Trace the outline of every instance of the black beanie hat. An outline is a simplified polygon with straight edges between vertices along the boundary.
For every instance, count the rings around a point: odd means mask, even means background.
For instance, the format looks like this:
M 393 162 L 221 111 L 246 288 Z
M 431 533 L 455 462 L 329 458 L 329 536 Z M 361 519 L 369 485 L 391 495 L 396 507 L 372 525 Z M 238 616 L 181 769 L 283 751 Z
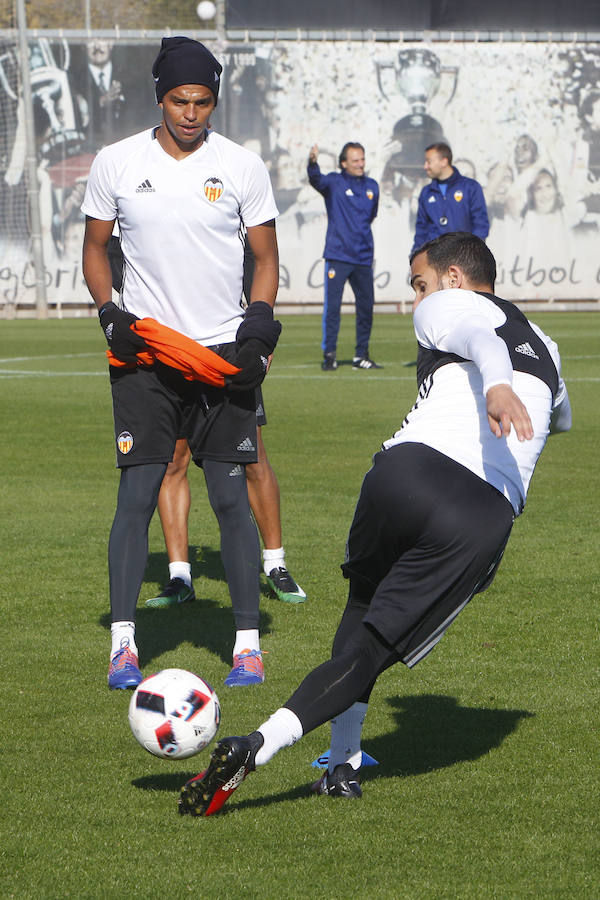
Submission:
M 202 43 L 183 36 L 162 38 L 161 48 L 151 70 L 155 81 L 157 103 L 160 103 L 165 93 L 175 87 L 186 84 L 200 84 L 210 88 L 217 103 L 222 66 Z

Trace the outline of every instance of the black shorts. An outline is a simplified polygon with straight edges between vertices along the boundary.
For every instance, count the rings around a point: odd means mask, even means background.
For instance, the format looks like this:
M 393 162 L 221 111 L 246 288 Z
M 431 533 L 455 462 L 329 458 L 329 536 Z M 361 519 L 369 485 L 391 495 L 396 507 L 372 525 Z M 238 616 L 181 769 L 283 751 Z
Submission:
M 376 454 L 371 469 L 365 477 L 348 538 L 347 558 L 341 569 L 350 580 L 350 596 L 369 604 L 364 622 L 374 628 L 387 643 L 395 647 L 401 660 L 412 667 L 430 651 L 452 621 L 474 595 L 489 586 L 499 564 L 512 527 L 514 512 L 509 501 L 493 487 L 453 460 L 423 444 L 403 443 Z
M 257 391 L 239 392 L 216 388 L 198 381 L 188 381 L 175 369 L 157 363 L 151 368 L 138 367 L 134 371 L 110 366 L 117 459 L 117 467 L 172 461 L 176 439 L 183 437 L 188 440 L 194 461 L 199 464 L 205 459 L 244 464 L 257 462 Z M 226 344 L 213 349 L 226 359 L 231 359 L 234 345 Z

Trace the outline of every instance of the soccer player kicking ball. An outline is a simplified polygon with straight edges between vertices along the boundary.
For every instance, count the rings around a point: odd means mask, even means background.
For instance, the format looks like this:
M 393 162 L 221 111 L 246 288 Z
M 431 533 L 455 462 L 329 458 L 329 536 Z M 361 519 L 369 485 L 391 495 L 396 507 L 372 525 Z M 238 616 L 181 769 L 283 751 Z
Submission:
M 360 798 L 361 731 L 371 691 L 379 674 L 398 661 L 411 668 L 426 656 L 471 598 L 491 585 L 515 519 L 523 510 L 532 473 L 549 433 L 570 429 L 571 413 L 557 346 L 512 304 L 493 295 L 496 272 L 494 257 L 480 237 L 456 231 L 428 242 L 411 255 L 414 325 L 418 346 L 418 398 L 398 432 L 385 442 L 365 477 L 349 534 L 347 557 L 342 569 L 349 582 L 349 599 L 333 643 L 332 658 L 312 671 L 286 703 L 249 736 L 223 738 L 216 747 L 206 772 L 190 780 L 182 789 L 179 812 L 206 816 L 217 812 L 249 773 L 268 762 L 277 752 L 328 720 L 332 720 L 332 738 L 328 770 L 312 788 L 318 793 L 347 798 Z

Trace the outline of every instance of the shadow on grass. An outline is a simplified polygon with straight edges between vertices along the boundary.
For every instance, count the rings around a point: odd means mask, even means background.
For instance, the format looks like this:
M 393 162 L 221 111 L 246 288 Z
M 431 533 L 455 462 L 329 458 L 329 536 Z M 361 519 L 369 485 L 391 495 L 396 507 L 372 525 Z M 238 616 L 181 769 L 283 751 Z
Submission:
M 225 582 L 225 577 L 219 550 L 209 547 L 190 547 L 190 558 L 199 560 L 192 567 L 196 590 L 196 601 L 164 609 L 144 608 L 143 603 L 146 598 L 153 595 L 151 591 L 141 596 L 136 613 L 136 642 L 139 648 L 141 668 L 150 665 L 152 660 L 188 641 L 192 642 L 194 646 L 209 650 L 230 666 L 235 627 L 231 606 L 224 607 L 216 600 L 210 597 L 210 581 Z M 163 585 L 168 579 L 168 561 L 166 553 L 150 553 L 144 581 Z M 259 628 L 262 636 L 270 633 L 272 621 L 270 614 L 261 610 Z M 107 611 L 99 620 L 102 627 L 110 630 L 111 618 Z M 270 596 L 270 591 L 261 585 L 261 594 Z
M 515 730 L 521 719 L 533 717 L 529 711 L 477 708 L 460 706 L 455 697 L 440 695 L 419 695 L 404 697 L 390 697 L 387 701 L 396 711 L 397 728 L 387 734 L 368 741 L 363 748 L 379 761 L 380 766 L 363 768 L 360 779 L 365 783 L 372 779 L 415 776 L 479 758 L 500 745 L 507 736 Z M 310 794 L 310 782 L 289 790 L 237 802 L 231 809 L 258 808 L 305 797 Z M 194 773 L 148 775 L 132 781 L 133 786 L 145 790 L 177 791 Z M 311 782 L 320 777 L 320 773 L 315 771 Z
M 523 710 L 510 710 L 461 706 L 454 697 L 442 695 L 391 696 L 386 701 L 395 710 L 396 730 L 365 742 L 365 750 L 380 762 L 380 766 L 364 769 L 365 777 L 389 776 L 414 776 L 481 757 L 500 745 L 507 736 L 515 730 L 521 719 L 533 717 L 533 713 Z

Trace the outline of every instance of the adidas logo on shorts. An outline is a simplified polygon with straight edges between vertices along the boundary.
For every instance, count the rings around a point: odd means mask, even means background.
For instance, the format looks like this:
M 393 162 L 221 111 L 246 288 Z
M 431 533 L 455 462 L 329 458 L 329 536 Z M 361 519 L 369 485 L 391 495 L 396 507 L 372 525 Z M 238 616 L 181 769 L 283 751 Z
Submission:
M 237 446 L 237 451 L 241 451 L 254 452 L 255 448 L 252 442 L 248 436 Z

